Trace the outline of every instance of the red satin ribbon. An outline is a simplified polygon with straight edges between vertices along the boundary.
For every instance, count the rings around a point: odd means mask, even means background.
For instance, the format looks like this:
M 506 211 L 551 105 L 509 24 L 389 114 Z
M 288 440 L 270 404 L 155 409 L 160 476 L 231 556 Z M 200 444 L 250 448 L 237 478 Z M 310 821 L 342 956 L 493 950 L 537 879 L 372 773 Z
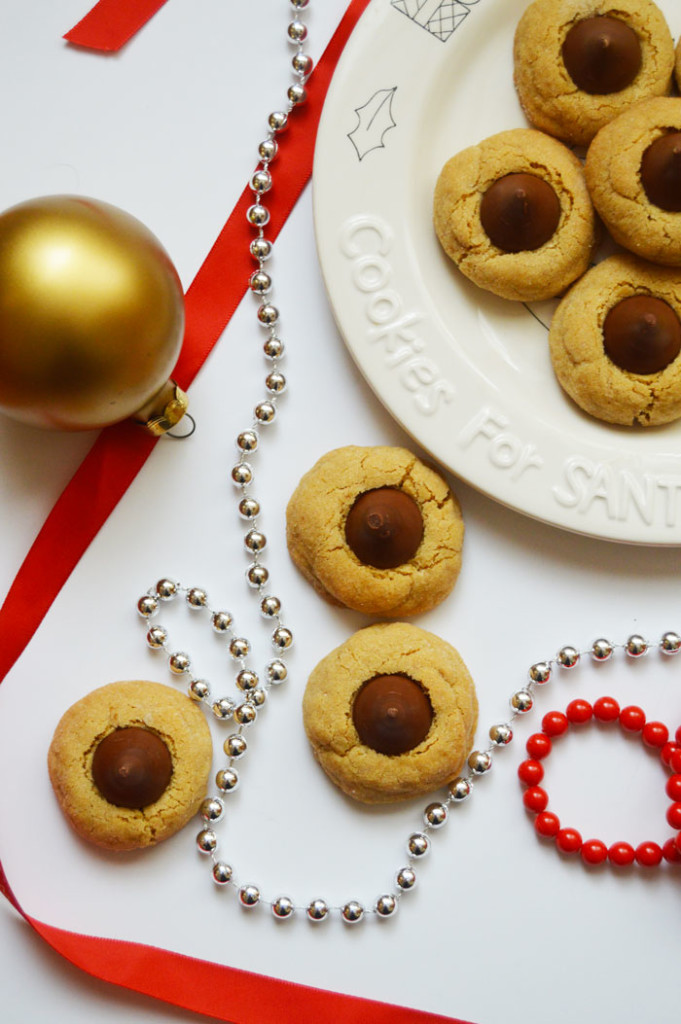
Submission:
M 235 1024 L 261 1024 L 268 1019 L 283 1024 L 316 1024 L 330 1018 L 336 1024 L 357 1024 L 371 1019 L 372 1024 L 458 1024 L 451 1018 L 318 989 L 215 964 L 146 945 L 78 934 L 51 926 L 28 915 L 14 894 L 0 862 L 0 891 L 43 939 L 70 962 L 95 977 L 181 1007 Z M 131 424 L 123 423 L 103 431 L 53 508 L 18 573 L 0 612 L 0 683 L 24 649 L 85 550 L 138 473 L 157 442 Z M 188 387 L 224 329 L 242 297 L 251 266 L 246 250 L 251 234 L 244 214 L 253 194 L 246 188 L 186 295 L 187 328 L 183 351 L 174 375 L 182 387 Z M 292 129 L 281 141 L 282 160 L 271 202 L 270 237 L 275 239 L 310 176 L 316 128 L 330 79 L 345 42 L 369 0 L 352 0 L 308 85 L 308 104 L 296 113 Z M 92 23 L 116 32 L 125 23 L 134 32 L 162 4 L 132 0 L 103 0 L 91 11 Z M 82 33 L 77 39 L 70 32 L 67 37 L 84 45 Z M 140 17 L 129 19 L 133 8 Z
M 165 4 L 166 0 L 100 0 L 93 9 L 72 29 L 63 36 L 66 40 L 76 45 L 107 52 L 116 52 Z

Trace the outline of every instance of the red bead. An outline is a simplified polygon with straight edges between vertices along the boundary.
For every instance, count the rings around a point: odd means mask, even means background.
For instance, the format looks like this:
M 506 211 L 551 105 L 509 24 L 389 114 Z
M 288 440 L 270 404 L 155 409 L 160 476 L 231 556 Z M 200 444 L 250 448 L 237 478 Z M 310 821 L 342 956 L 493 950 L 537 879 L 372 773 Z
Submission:
M 644 725 L 642 732 L 642 738 L 644 743 L 648 746 L 654 748 L 661 748 L 667 743 L 669 736 L 669 730 L 662 722 L 650 721 Z
M 681 855 L 681 832 L 679 832 L 673 840 L 677 850 Z
M 526 808 L 535 813 L 544 811 L 548 804 L 548 796 L 545 790 L 538 786 L 534 786 L 527 789 L 523 795 L 523 801 Z
M 551 752 L 552 746 L 551 739 L 543 733 L 535 733 L 529 737 L 526 743 L 526 749 L 531 758 L 539 760 L 545 757 Z
M 627 866 L 633 864 L 635 857 L 635 851 L 632 845 L 626 842 L 620 841 L 611 845 L 608 851 L 609 861 L 617 866 Z
M 669 760 L 669 768 L 675 773 L 681 773 L 681 748 L 677 748 L 676 750 L 671 753 Z
M 558 736 L 564 734 L 568 728 L 569 724 L 566 715 L 558 711 L 551 711 L 544 715 L 542 722 L 542 728 L 545 733 L 550 736 Z
M 681 726 L 679 726 L 676 731 L 675 736 L 675 737 L 677 744 L 681 745 Z
M 681 801 L 681 774 L 674 774 L 668 778 L 666 786 L 666 793 L 673 801 Z
M 657 843 L 648 841 L 642 843 L 636 848 L 635 855 L 638 864 L 645 867 L 653 867 L 659 865 L 662 859 L 663 854 L 662 849 Z
M 593 708 L 593 714 L 599 721 L 606 722 L 614 721 L 618 718 L 620 711 L 619 704 L 613 698 L 607 697 L 602 697 L 595 701 Z
M 597 839 L 591 839 L 583 843 L 580 852 L 581 856 L 585 863 L 595 865 L 603 863 L 606 859 L 608 855 L 608 850 L 605 844 L 601 841 Z
M 669 808 L 666 815 L 666 819 L 669 825 L 676 830 L 681 830 L 681 802 L 673 802 Z
M 582 839 L 581 835 L 577 830 L 570 828 L 564 828 L 559 830 L 556 836 L 556 845 L 563 853 L 570 854 L 578 852 L 582 844 Z
M 646 720 L 644 711 L 639 706 L 631 705 L 622 709 L 619 716 L 620 724 L 623 729 L 629 732 L 640 732 L 644 727 Z
M 668 767 L 670 766 L 670 760 L 673 754 L 681 748 L 676 744 L 670 741 L 663 746 L 660 752 L 661 761 Z
M 543 811 L 537 815 L 534 823 L 536 831 L 542 836 L 549 837 L 556 836 L 560 829 L 560 822 L 558 817 L 551 812 Z
M 518 768 L 518 776 L 523 783 L 533 786 L 541 782 L 544 776 L 544 769 L 540 762 L 535 760 L 526 760 L 521 763 Z
M 675 864 L 681 863 L 681 850 L 677 849 L 674 837 L 672 837 L 665 842 L 663 846 L 663 857 L 668 863 Z
M 580 724 L 587 722 L 592 718 L 593 713 L 593 709 L 590 703 L 582 699 L 575 699 L 569 703 L 566 709 L 566 716 L 571 723 Z

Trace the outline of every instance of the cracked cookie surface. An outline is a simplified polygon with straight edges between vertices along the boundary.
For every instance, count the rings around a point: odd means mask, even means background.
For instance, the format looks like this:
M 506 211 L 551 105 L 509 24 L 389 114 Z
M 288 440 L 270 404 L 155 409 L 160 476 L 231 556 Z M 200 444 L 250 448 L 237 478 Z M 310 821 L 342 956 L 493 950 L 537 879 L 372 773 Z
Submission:
M 303 700 L 304 725 L 316 759 L 330 779 L 346 794 L 364 803 L 378 804 L 398 801 L 429 792 L 452 781 L 458 774 L 472 746 L 477 721 L 478 705 L 473 681 L 460 655 L 450 644 L 431 633 L 407 623 L 380 623 L 360 630 L 322 660 L 310 674 Z M 356 696 L 366 682 L 380 675 L 400 675 L 408 677 L 423 689 L 432 707 L 432 723 L 424 739 L 412 749 L 397 755 L 379 753 L 361 741 L 353 720 L 353 706 Z
M 514 80 L 521 105 L 533 125 L 571 144 L 587 145 L 600 129 L 637 101 L 654 96 L 664 96 L 669 92 L 674 61 L 674 44 L 664 16 L 652 0 L 536 0 L 525 11 L 517 26 L 514 41 Z M 633 30 L 639 40 L 641 61 L 640 68 L 632 82 L 618 91 L 605 94 L 592 94 L 577 87 L 567 70 L 562 56 L 565 37 L 577 22 L 599 16 L 612 16 Z
M 561 301 L 553 317 L 549 335 L 550 354 L 558 381 L 570 397 L 590 415 L 612 424 L 651 426 L 667 423 L 681 417 L 681 355 L 658 373 L 640 374 L 621 369 L 605 354 L 603 326 L 609 311 L 621 301 L 635 295 L 652 296 L 668 304 L 677 315 L 681 317 L 681 277 L 669 268 L 658 267 L 627 254 L 610 257 L 590 270 Z
M 644 155 L 651 145 L 669 133 L 681 132 L 681 98 L 666 97 L 640 102 L 601 130 L 593 141 L 587 153 L 585 172 L 588 186 L 595 206 L 614 240 L 638 256 L 668 266 L 681 266 L 681 212 L 666 210 L 649 200 L 641 178 L 641 164 Z
M 456 154 L 443 166 L 434 191 L 433 215 L 435 231 L 444 250 L 464 274 L 478 286 L 505 298 L 518 301 L 540 301 L 560 294 L 587 269 L 596 238 L 595 217 L 580 161 L 561 143 L 542 132 L 532 129 L 512 129 L 492 136 Z M 553 188 L 560 206 L 559 225 L 547 241 L 537 249 L 511 252 L 498 248 L 486 233 L 481 220 L 482 199 L 494 183 L 510 174 L 529 174 L 546 182 Z
M 196 812 L 205 794 L 212 761 L 212 744 L 209 728 L 202 713 L 189 697 L 165 685 L 147 681 L 124 681 L 108 684 L 90 693 L 69 708 L 58 723 L 48 752 L 48 771 L 61 809 L 75 830 L 82 838 L 109 850 L 121 851 L 147 847 L 169 837 L 185 825 Z M 149 730 L 164 742 L 172 758 L 172 775 L 166 789 L 156 801 L 140 809 L 117 806 L 107 801 L 98 790 L 93 779 L 92 764 L 95 751 L 101 741 L 115 731 L 130 726 Z
M 291 558 L 303 575 L 327 601 L 362 612 L 394 618 L 418 614 L 433 608 L 451 592 L 460 571 L 464 526 L 459 504 L 443 477 L 404 448 L 384 446 L 366 447 L 348 446 L 328 452 L 303 476 L 288 504 L 286 513 L 287 543 Z M 402 491 L 416 503 L 422 517 L 423 535 L 416 551 L 409 560 L 392 568 L 379 568 L 363 563 L 350 547 L 346 537 L 346 525 L 349 514 L 359 496 L 378 488 L 390 488 Z

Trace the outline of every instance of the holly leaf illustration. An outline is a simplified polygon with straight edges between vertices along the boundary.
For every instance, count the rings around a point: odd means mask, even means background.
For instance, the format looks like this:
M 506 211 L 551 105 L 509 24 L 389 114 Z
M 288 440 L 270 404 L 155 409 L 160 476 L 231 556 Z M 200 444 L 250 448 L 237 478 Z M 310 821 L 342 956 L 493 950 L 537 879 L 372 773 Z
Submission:
M 375 149 L 384 148 L 384 136 L 392 128 L 397 127 L 392 115 L 392 102 L 397 87 L 377 90 L 364 105 L 355 109 L 358 119 L 357 126 L 348 136 L 356 151 L 360 161 L 370 152 Z

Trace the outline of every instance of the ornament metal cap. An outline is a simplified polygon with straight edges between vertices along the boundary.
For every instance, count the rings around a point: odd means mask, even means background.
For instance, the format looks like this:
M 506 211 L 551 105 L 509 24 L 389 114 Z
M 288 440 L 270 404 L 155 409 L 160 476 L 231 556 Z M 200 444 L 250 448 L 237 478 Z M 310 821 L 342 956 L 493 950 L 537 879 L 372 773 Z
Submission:
M 163 386 L 133 417 L 136 422 L 142 425 L 154 436 L 161 436 L 174 428 L 184 416 L 188 408 L 188 398 L 186 394 L 177 384 L 174 380 L 170 379 Z M 189 436 L 192 430 L 182 436 Z

